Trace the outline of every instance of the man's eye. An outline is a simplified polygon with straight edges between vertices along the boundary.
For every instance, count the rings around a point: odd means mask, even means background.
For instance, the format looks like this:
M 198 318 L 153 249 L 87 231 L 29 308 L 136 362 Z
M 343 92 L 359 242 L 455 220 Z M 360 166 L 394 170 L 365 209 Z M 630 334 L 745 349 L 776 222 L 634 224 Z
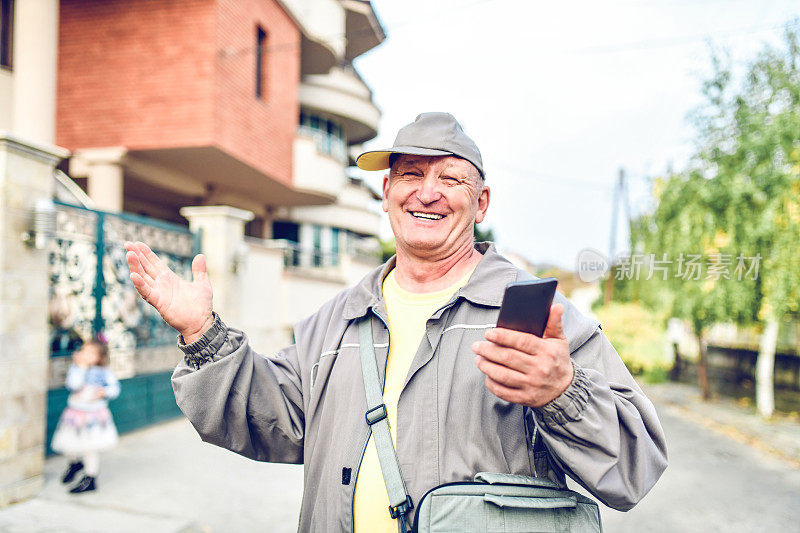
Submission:
M 410 171 L 411 172 L 407 172 L 403 173 L 403 176 L 408 176 L 419 177 L 422 175 L 418 172 Z
M 457 178 L 446 176 L 442 178 L 444 179 L 443 180 L 449 183 L 458 183 L 460 182 Z

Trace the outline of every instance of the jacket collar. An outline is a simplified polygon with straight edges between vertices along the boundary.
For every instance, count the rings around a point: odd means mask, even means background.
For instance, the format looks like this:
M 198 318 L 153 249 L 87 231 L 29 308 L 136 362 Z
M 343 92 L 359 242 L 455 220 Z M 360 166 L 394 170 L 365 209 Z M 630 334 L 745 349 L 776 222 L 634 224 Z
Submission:
M 494 307 L 499 307 L 502 302 L 504 291 L 507 284 L 516 280 L 518 272 L 516 267 L 496 251 L 494 244 L 487 242 L 475 243 L 475 249 L 483 255 L 466 285 L 459 290 L 459 295 L 476 304 Z M 394 268 L 396 261 L 396 256 L 392 256 L 388 261 L 365 276 L 360 283 L 350 290 L 343 311 L 343 319 L 350 320 L 364 316 L 371 308 L 383 300 L 382 283 L 387 274 Z

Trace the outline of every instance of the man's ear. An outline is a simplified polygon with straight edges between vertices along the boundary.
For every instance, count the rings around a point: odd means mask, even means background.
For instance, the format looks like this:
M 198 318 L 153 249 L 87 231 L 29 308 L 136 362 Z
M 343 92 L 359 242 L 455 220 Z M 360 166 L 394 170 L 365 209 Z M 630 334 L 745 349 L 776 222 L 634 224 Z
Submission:
M 490 188 L 484 185 L 478 197 L 478 209 L 476 213 L 475 222 L 478 223 L 482 222 L 484 219 L 489 206 L 490 198 Z
M 386 174 L 383 179 L 382 186 L 382 207 L 383 211 L 388 213 L 388 192 L 390 175 Z

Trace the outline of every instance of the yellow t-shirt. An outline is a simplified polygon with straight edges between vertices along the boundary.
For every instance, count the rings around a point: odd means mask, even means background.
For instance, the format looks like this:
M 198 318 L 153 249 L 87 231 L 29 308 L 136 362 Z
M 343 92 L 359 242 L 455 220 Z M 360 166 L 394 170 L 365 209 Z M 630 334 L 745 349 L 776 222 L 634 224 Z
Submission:
M 472 269 L 458 282 L 442 290 L 429 293 L 415 293 L 404 290 L 398 285 L 393 269 L 385 278 L 382 286 L 388 314 L 388 324 L 390 335 L 390 342 L 383 396 L 393 441 L 397 442 L 395 430 L 398 400 L 410 367 L 425 333 L 426 323 L 433 313 L 448 302 L 454 293 L 466 284 L 472 273 Z M 389 502 L 374 441 L 371 435 L 357 476 L 354 503 L 355 531 L 362 533 L 397 533 L 397 522 L 389 516 Z

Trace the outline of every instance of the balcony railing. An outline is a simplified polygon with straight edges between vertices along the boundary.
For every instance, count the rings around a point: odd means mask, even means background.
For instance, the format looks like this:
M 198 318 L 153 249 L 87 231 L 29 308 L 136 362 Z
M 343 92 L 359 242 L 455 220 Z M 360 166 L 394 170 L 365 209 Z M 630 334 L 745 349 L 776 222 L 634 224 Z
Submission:
M 377 262 L 378 258 L 377 252 L 365 243 L 351 242 L 345 250 L 335 251 L 304 247 L 292 241 L 281 239 L 273 239 L 262 241 L 268 248 L 277 248 L 283 250 L 284 267 L 289 268 L 327 268 L 340 266 L 342 255 L 347 255 L 354 259 L 364 261 Z
M 339 161 L 343 163 L 347 163 L 347 147 L 345 141 L 338 135 L 306 125 L 300 125 L 298 128 L 298 134 L 307 136 L 313 139 L 315 146 L 320 153 L 331 155 Z

